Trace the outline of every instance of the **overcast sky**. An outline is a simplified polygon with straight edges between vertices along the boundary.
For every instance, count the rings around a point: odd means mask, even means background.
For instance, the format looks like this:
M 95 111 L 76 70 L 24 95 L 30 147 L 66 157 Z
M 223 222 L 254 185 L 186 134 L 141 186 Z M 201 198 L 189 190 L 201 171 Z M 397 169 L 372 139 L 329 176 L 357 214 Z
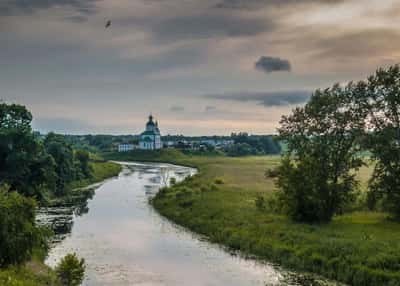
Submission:
M 196 135 L 227 134 L 239 131 L 261 134 L 274 133 L 281 116 L 288 113 L 294 106 L 303 104 L 313 90 L 330 86 L 334 83 L 362 79 L 380 67 L 398 63 L 400 55 L 400 0 L 165 0 L 0 0 L 0 100 L 27 105 L 34 115 L 34 127 L 42 132 L 53 131 L 64 133 L 105 133 L 120 134 L 139 133 L 144 127 L 147 115 L 151 112 L 159 120 L 161 133 Z M 111 27 L 104 29 L 107 19 L 112 21 Z

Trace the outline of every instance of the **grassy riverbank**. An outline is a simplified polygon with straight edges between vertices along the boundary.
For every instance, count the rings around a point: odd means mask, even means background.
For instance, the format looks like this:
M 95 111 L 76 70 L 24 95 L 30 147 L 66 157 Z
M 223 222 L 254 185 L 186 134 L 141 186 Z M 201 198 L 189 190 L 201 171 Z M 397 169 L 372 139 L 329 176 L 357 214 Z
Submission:
M 33 258 L 24 265 L 12 266 L 4 269 L 0 269 L 0 285 L 9 286 L 41 286 L 47 285 L 58 286 L 59 284 L 56 276 L 53 270 L 43 263 L 45 256 L 42 251 L 34 252 Z M 90 163 L 93 171 L 92 178 L 74 182 L 68 187 L 72 190 L 66 197 L 58 198 L 54 198 L 49 201 L 49 205 L 56 205 L 71 204 L 82 199 L 86 199 L 88 195 L 85 190 L 79 189 L 118 175 L 122 168 L 119 164 L 109 162 L 95 161 Z
M 0 269 L 0 285 L 5 286 L 41 286 L 47 285 L 56 286 L 60 285 L 55 274 L 53 270 L 44 264 L 42 259 L 36 257 L 24 265 L 20 266 L 11 266 L 5 269 Z
M 273 180 L 264 178 L 265 169 L 278 165 L 280 157 L 253 157 L 239 158 L 217 157 L 191 157 L 178 154 L 174 158 L 175 151 L 161 151 L 152 155 L 148 153 L 107 154 L 109 158 L 121 160 L 160 161 L 195 166 L 199 169 L 199 174 L 159 194 L 153 201 L 154 206 L 164 215 L 177 223 L 206 236 L 212 241 L 220 243 L 249 255 L 255 255 L 263 259 L 275 262 L 292 269 L 317 273 L 329 278 L 353 285 L 400 285 L 400 224 L 388 221 L 385 214 L 365 211 L 350 212 L 342 216 L 335 217 L 332 223 L 327 225 L 312 225 L 293 223 L 284 216 L 256 208 L 256 199 L 261 196 L 268 197 L 274 190 Z M 365 186 L 371 171 L 366 168 L 360 171 L 361 186 Z
M 121 165 L 112 162 L 100 161 L 95 161 L 90 163 L 92 170 L 92 178 L 88 179 L 72 182 L 69 187 L 71 189 L 76 189 L 85 187 L 90 185 L 96 183 L 100 182 L 108 178 L 110 178 L 118 175 L 122 169 Z

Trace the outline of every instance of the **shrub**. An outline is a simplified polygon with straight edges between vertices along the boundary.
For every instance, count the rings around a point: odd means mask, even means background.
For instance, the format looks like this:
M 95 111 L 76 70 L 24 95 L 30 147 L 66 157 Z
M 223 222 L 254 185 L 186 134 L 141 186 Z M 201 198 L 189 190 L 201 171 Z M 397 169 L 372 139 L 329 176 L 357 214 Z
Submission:
M 213 191 L 218 191 L 219 189 L 217 185 L 215 184 L 211 184 L 210 187 L 210 189 L 208 190 Z
M 265 198 L 263 196 L 259 195 L 256 199 L 255 202 L 256 208 L 261 211 L 261 210 L 265 210 L 266 206 Z
M 63 286 L 79 286 L 82 282 L 84 277 L 85 269 L 85 263 L 84 259 L 78 259 L 75 253 L 73 254 L 67 254 L 59 263 L 56 268 L 56 272 L 58 277 L 60 281 Z
M 172 179 L 171 177 L 169 182 L 171 186 L 172 186 L 176 184 L 176 178 L 172 177 Z
M 222 178 L 216 178 L 214 182 L 215 184 L 219 185 L 224 184 L 224 182 Z
M 277 178 L 279 176 L 280 172 L 279 173 L 279 168 L 270 168 L 265 171 L 265 178 Z

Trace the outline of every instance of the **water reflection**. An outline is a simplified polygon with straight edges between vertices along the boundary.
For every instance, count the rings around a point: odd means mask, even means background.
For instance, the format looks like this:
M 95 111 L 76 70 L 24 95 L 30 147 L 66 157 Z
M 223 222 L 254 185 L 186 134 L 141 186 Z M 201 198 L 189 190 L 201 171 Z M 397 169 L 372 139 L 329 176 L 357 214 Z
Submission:
M 95 189 L 98 184 L 91 187 L 84 189 L 79 196 L 73 198 L 68 202 L 66 206 L 62 206 L 44 207 L 38 209 L 36 218 L 38 225 L 45 225 L 49 227 L 55 234 L 52 238 L 50 244 L 54 244 L 60 242 L 69 234 L 70 234 L 74 223 L 74 217 L 81 216 L 89 212 L 88 201 L 93 198 Z
M 230 254 L 219 247 L 204 240 L 200 237 L 173 224 L 159 215 L 148 203 L 148 199 L 154 195 L 160 187 L 167 185 L 172 177 L 179 181 L 195 173 L 195 169 L 165 164 L 145 164 L 125 163 L 124 168 L 119 177 L 106 182 L 96 190 L 96 194 L 84 209 L 90 211 L 81 217 L 76 210 L 59 208 L 42 215 L 64 235 L 53 245 L 46 263 L 53 267 L 66 253 L 75 252 L 87 261 L 87 273 L 84 285 L 98 286 L 103 285 L 191 285 L 195 286 L 244 285 L 320 285 L 315 283 L 303 283 L 297 275 L 283 271 L 272 265 Z

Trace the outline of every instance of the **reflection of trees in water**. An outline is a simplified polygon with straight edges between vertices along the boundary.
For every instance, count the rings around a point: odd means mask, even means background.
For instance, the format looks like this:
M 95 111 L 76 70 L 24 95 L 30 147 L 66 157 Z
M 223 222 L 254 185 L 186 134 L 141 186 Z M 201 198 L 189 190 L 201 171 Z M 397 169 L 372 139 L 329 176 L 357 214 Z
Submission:
M 168 166 L 164 166 L 160 168 L 161 186 L 161 187 L 165 187 L 169 185 L 170 176 L 171 174 L 171 170 L 172 168 Z
M 81 216 L 88 213 L 89 209 L 88 204 L 88 200 L 92 199 L 94 194 L 94 189 L 85 189 L 76 194 L 73 195 L 66 200 L 58 206 L 49 207 L 45 208 L 41 208 L 38 210 L 37 221 L 39 225 L 44 225 L 50 228 L 54 233 L 54 235 L 51 240 L 52 243 L 56 243 L 62 241 L 71 231 L 74 223 L 73 216 Z

